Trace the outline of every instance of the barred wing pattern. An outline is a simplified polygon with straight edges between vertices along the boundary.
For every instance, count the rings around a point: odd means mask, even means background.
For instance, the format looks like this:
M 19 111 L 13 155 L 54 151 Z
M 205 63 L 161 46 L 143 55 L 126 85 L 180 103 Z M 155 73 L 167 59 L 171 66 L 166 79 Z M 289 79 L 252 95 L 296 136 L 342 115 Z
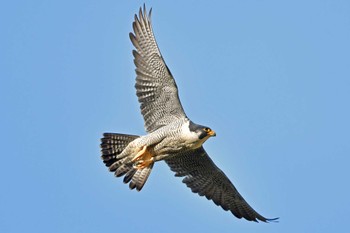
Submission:
M 151 132 L 180 118 L 186 117 L 178 96 L 178 91 L 176 83 L 164 61 L 157 45 L 153 32 L 151 22 L 151 9 L 147 16 L 145 5 L 142 12 L 140 7 L 139 16 L 135 15 L 135 19 L 133 23 L 133 28 L 134 34 L 130 33 L 130 39 L 137 50 L 133 50 L 134 60 L 136 67 L 136 93 L 141 106 L 141 112 L 144 118 L 146 131 Z
M 255 221 L 259 220 L 265 222 L 277 220 L 279 218 L 269 219 L 262 216 L 253 209 L 244 199 L 224 173 L 215 165 L 206 152 L 203 147 L 197 148 L 199 149 L 184 152 L 176 155 L 170 158 L 165 159 L 171 170 L 175 172 L 175 176 L 184 177 L 183 182 L 195 193 L 197 193 L 201 196 L 206 196 L 207 200 L 212 200 L 217 205 L 221 206 L 224 210 L 229 211 L 238 218 L 244 218 L 250 221 Z

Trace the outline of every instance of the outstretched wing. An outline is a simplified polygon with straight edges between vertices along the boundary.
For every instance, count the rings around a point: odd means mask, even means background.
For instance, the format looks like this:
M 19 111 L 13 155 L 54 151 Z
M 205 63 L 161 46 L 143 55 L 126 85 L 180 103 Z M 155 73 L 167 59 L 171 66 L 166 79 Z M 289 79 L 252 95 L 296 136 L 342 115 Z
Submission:
M 151 132 L 177 119 L 186 117 L 178 96 L 178 91 L 176 83 L 164 61 L 157 45 L 153 32 L 151 22 L 151 9 L 147 16 L 145 5 L 143 11 L 140 7 L 139 16 L 135 15 L 135 19 L 133 23 L 133 28 L 134 34 L 130 33 L 130 39 L 137 50 L 133 50 L 134 60 L 136 67 L 136 93 L 141 106 L 141 112 L 144 118 L 146 131 Z
M 269 219 L 262 216 L 253 209 L 243 198 L 224 173 L 215 165 L 206 152 L 203 147 L 201 147 L 193 151 L 189 151 L 179 154 L 178 154 L 171 158 L 165 159 L 171 170 L 175 172 L 175 176 L 182 177 L 184 176 L 183 182 L 195 193 L 197 193 L 201 196 L 205 196 L 209 200 L 213 200 L 214 204 L 221 206 L 225 211 L 230 211 L 238 218 L 244 218 L 250 221 L 255 221 L 259 220 L 265 222 L 276 220 L 279 218 Z

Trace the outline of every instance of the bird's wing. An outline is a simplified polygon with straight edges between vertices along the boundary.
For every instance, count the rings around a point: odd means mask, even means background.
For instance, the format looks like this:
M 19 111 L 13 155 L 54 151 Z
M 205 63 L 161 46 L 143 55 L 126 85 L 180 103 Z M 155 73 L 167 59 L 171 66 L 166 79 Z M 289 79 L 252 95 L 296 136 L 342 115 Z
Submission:
M 140 7 L 139 16 L 135 15 L 135 19 L 133 23 L 133 28 L 134 34 L 130 33 L 130 39 L 137 50 L 133 50 L 134 60 L 136 67 L 136 93 L 141 106 L 141 112 L 144 118 L 146 131 L 151 132 L 177 119 L 186 117 L 178 96 L 178 90 L 174 79 L 170 71 L 165 63 L 157 45 L 153 32 L 151 22 L 151 9 L 148 16 L 144 5 L 143 12 Z
M 221 206 L 225 211 L 230 211 L 238 218 L 244 218 L 250 221 L 255 221 L 259 220 L 265 222 L 276 220 L 278 218 L 272 219 L 268 219 L 262 216 L 253 209 L 244 199 L 224 173 L 215 165 L 206 152 L 203 147 L 198 148 L 198 149 L 181 153 L 165 160 L 171 170 L 175 172 L 175 176 L 184 177 L 183 182 L 195 193 L 197 193 L 201 196 L 205 196 L 209 200 L 213 200 L 214 204 Z

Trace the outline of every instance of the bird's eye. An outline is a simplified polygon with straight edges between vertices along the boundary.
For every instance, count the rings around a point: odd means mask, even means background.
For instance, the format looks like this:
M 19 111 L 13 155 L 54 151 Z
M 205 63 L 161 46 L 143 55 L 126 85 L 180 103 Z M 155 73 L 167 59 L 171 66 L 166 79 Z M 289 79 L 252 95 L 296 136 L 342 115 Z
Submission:
M 209 132 L 212 130 L 209 128 L 204 128 L 204 131 Z

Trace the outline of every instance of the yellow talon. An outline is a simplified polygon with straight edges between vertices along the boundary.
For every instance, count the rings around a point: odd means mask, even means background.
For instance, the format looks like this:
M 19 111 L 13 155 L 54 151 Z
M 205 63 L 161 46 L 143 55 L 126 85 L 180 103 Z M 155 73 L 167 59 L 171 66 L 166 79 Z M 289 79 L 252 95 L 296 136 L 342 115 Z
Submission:
M 147 167 L 154 162 L 153 156 L 152 155 L 148 149 L 147 151 L 147 146 L 143 146 L 143 147 L 136 155 L 132 160 L 132 162 L 136 162 L 134 166 L 134 167 L 138 169 L 142 169 L 146 167 Z
M 141 160 L 145 153 L 147 148 L 145 145 L 137 154 L 132 160 L 132 162 L 138 161 Z

